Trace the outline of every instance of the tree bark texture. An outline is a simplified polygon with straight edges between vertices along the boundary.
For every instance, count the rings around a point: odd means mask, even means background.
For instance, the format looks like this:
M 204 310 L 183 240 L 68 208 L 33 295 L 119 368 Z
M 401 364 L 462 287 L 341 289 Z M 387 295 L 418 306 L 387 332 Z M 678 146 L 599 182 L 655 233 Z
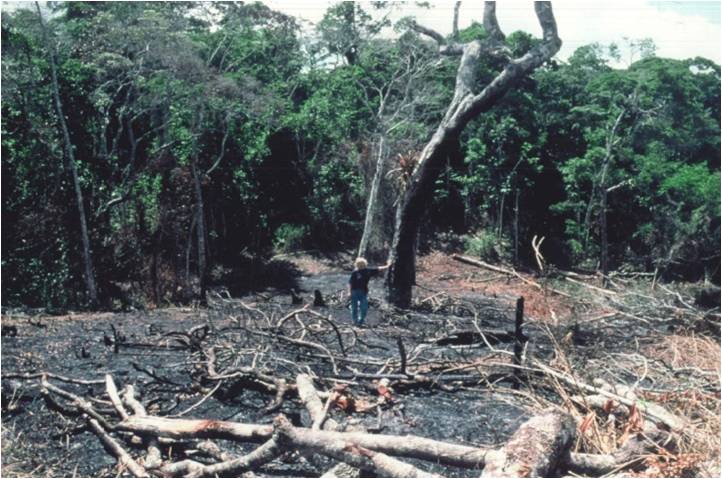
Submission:
M 547 477 L 553 472 L 574 441 L 576 434 L 576 426 L 572 417 L 548 410 L 545 414 L 533 417 L 521 426 L 503 448 L 487 459 L 486 466 L 483 471 L 482 477 Z
M 387 278 L 387 293 L 389 301 L 399 307 L 407 308 L 411 302 L 411 292 L 415 279 L 415 245 L 421 220 L 431 198 L 435 182 L 443 168 L 449 147 L 469 122 L 483 112 L 488 110 L 510 89 L 521 79 L 548 60 L 560 49 L 561 42 L 557 34 L 556 25 L 550 2 L 535 2 L 536 13 L 543 30 L 543 41 L 523 56 L 509 61 L 503 70 L 480 92 L 475 94 L 473 90 L 477 83 L 477 65 L 483 52 L 494 53 L 501 49 L 500 41 L 503 36 L 496 20 L 494 2 L 485 2 L 484 26 L 492 38 L 486 42 L 475 41 L 465 44 L 446 44 L 440 34 L 421 27 L 417 30 L 434 38 L 439 44 L 441 54 L 461 54 L 461 60 L 458 68 L 454 96 L 444 117 L 433 136 L 421 153 L 416 166 L 408 182 L 396 214 L 396 227 L 390 253 L 391 266 Z

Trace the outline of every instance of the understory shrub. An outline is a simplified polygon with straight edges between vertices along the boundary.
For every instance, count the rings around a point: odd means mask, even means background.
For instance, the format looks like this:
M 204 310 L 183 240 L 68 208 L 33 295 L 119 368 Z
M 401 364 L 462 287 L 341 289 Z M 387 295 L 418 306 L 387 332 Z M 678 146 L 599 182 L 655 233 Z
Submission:
M 275 231 L 273 243 L 274 248 L 280 252 L 289 252 L 302 249 L 309 235 L 309 229 L 307 225 L 303 225 L 284 223 Z

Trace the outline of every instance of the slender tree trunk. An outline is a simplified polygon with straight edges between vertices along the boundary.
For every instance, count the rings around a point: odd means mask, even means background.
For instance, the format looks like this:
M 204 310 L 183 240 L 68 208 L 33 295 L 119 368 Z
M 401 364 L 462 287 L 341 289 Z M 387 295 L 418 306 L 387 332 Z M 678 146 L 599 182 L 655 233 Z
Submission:
M 150 274 L 153 301 L 157 307 L 160 303 L 160 288 L 158 275 L 160 248 L 160 241 L 161 235 L 160 229 L 152 235 L 152 260 Z
M 383 220 L 380 216 L 383 214 L 380 188 L 382 179 L 384 174 L 384 168 L 386 161 L 386 147 L 384 134 L 379 137 L 376 167 L 369 191 L 365 218 L 364 229 L 360 243 L 358 255 L 362 257 L 367 257 L 374 261 L 379 261 L 384 253 Z
M 185 260 L 185 278 L 186 284 L 189 288 L 191 284 L 190 275 L 190 261 L 193 242 L 193 233 L 195 229 L 198 217 L 195 213 L 191 218 L 191 222 L 186 243 Z
M 198 271 L 200 287 L 199 298 L 201 304 L 205 304 L 206 300 L 206 285 L 207 279 L 206 250 L 204 212 L 204 207 L 201 180 L 196 163 L 196 158 L 191 158 L 191 166 L 194 184 L 194 191 L 196 199 L 196 222 L 198 261 Z
M 517 187 L 515 190 L 514 220 L 513 235 L 513 262 L 515 267 L 518 267 L 519 263 L 519 253 L 518 249 L 519 243 L 519 205 L 520 189 Z
M 601 236 L 601 271 L 603 276 L 602 285 L 606 286 L 607 282 L 608 266 L 608 242 L 607 219 L 607 201 L 608 193 L 606 188 L 602 188 L 602 196 L 600 216 Z
M 584 225 L 584 238 L 583 247 L 586 255 L 587 251 L 589 238 L 591 228 L 592 214 L 593 207 L 597 196 L 597 191 L 601 191 L 604 196 L 606 189 L 606 177 L 613 154 L 614 147 L 617 142 L 617 131 L 627 110 L 624 107 L 617 117 L 611 129 L 606 141 L 606 149 L 600 172 L 600 178 L 598 182 L 595 180 L 585 214 Z
M 497 240 L 501 242 L 503 234 L 504 214 L 505 202 L 506 194 L 502 193 L 499 206 L 497 220 L 498 220 L 497 233 Z
M 90 306 L 94 308 L 98 306 L 98 293 L 93 264 L 91 251 L 83 196 L 76 165 L 73 145 L 70 138 L 60 97 L 58 84 L 55 51 L 55 46 L 50 40 L 39 5 L 36 1 L 36 6 L 43 35 L 48 53 L 51 75 L 52 88 L 55 106 L 64 142 L 64 147 L 68 160 L 73 181 L 80 224 L 84 269 L 84 275 Z
M 482 53 L 499 51 L 503 36 L 496 21 L 494 2 L 485 2 L 484 27 L 490 34 L 490 40 L 485 43 L 476 41 L 465 44 L 446 44 L 442 35 L 423 27 L 413 26 L 419 31 L 434 38 L 439 44 L 441 53 L 462 55 L 458 70 L 454 96 L 445 115 L 433 136 L 421 153 L 416 166 L 408 182 L 396 215 L 396 228 L 390 254 L 391 265 L 387 277 L 387 293 L 389 302 L 400 307 L 408 307 L 411 302 L 412 287 L 415 281 L 415 245 L 421 220 L 433 193 L 435 182 L 443 168 L 451 142 L 456 140 L 468 122 L 489 109 L 522 78 L 549 59 L 559 50 L 561 43 L 557 35 L 556 26 L 550 2 L 535 2 L 535 10 L 543 30 L 543 41 L 522 57 L 510 61 L 503 70 L 478 94 L 472 93 L 477 84 L 477 66 Z
M 452 31 L 452 38 L 458 42 L 459 36 L 459 30 L 458 26 L 459 12 L 461 4 L 461 1 L 455 1 Z

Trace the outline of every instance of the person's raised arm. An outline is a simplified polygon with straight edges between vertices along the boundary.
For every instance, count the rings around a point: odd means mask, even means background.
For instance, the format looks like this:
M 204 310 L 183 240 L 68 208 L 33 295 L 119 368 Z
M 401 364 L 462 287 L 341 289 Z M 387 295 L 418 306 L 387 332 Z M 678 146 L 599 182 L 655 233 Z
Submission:
M 386 264 L 384 266 L 380 266 L 377 268 L 380 272 L 381 271 L 385 270 L 389 268 L 391 264 L 391 260 L 388 260 Z

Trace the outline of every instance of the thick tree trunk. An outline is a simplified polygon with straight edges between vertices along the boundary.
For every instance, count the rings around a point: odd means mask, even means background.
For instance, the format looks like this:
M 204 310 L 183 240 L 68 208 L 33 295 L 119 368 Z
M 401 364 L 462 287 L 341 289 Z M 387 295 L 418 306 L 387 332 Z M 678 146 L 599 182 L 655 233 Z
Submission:
M 42 15 L 39 5 L 36 1 L 36 6 L 44 38 L 48 52 L 49 62 L 51 69 L 51 82 L 55 106 L 63 137 L 64 145 L 73 181 L 81 231 L 82 251 L 84 267 L 84 275 L 89 302 L 92 308 L 98 306 L 98 294 L 93 265 L 83 196 L 74 155 L 74 147 L 71 141 L 60 97 L 59 91 L 55 53 L 55 46 L 51 43 Z
M 550 2 L 535 2 L 535 9 L 544 33 L 542 42 L 522 57 L 510 61 L 503 70 L 478 94 L 472 92 L 477 83 L 476 73 L 479 60 L 483 52 L 497 52 L 500 47 L 499 42 L 503 35 L 500 30 L 494 12 L 494 2 L 485 2 L 484 26 L 491 34 L 491 40 L 485 44 L 477 41 L 466 44 L 456 44 L 446 45 L 441 34 L 419 26 L 414 28 L 438 40 L 442 54 L 462 54 L 457 76 L 454 97 L 443 119 L 429 142 L 423 150 L 407 186 L 396 215 L 396 228 L 390 252 L 391 265 L 387 278 L 388 301 L 399 307 L 408 307 L 411 302 L 411 292 L 415 279 L 415 245 L 421 220 L 431 198 L 435 182 L 443 166 L 449 145 L 457 138 L 469 121 L 491 108 L 498 100 L 522 78 L 549 59 L 559 50 L 561 43 L 557 35 L 556 26 Z

